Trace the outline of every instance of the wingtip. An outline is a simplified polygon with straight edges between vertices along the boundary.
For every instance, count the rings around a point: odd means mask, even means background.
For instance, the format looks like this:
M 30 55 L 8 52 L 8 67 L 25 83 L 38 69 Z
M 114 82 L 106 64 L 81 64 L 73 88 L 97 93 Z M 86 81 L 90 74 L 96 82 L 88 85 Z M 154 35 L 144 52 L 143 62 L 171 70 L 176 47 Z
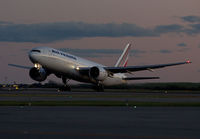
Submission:
M 192 63 L 189 59 L 188 61 L 187 59 L 186 64 L 188 64 Z

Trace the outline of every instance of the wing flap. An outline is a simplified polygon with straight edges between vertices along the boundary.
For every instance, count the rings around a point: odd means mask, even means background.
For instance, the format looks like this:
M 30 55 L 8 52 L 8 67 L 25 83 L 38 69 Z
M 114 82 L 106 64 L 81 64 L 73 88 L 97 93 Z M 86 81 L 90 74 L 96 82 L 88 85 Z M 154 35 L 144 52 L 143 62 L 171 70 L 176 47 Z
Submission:
M 160 77 L 126 77 L 128 78 L 123 78 L 123 80 L 140 80 L 153 79 L 160 79 Z

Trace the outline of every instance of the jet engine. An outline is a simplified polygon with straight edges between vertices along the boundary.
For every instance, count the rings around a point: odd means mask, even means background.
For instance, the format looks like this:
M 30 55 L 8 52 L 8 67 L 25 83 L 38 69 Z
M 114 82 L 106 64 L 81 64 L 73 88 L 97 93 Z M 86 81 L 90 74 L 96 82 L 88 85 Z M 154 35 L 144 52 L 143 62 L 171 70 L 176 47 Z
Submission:
M 97 66 L 90 68 L 89 72 L 89 76 L 94 79 L 97 80 L 101 81 L 105 80 L 108 76 L 108 72 L 103 68 L 101 67 L 95 67 Z
M 38 68 L 34 67 L 32 68 L 31 68 L 29 72 L 29 76 L 34 80 L 41 82 L 44 81 L 47 77 L 47 73 L 44 68 Z

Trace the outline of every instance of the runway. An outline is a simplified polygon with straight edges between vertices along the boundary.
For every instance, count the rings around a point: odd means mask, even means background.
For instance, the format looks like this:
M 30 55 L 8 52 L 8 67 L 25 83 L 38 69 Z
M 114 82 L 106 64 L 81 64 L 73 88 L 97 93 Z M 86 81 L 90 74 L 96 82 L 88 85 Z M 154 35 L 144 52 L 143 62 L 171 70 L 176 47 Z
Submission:
M 0 138 L 27 138 L 31 139 L 38 138 L 71 138 L 76 139 L 80 138 L 87 139 L 93 138 L 94 139 L 98 139 L 102 138 L 107 139 L 154 139 L 198 139 L 200 135 L 199 129 L 200 129 L 200 107 L 139 107 L 135 108 L 127 107 L 25 107 L 21 106 L 15 107 L 5 107 L 0 107 Z
M 122 102 L 123 107 L 109 105 L 108 107 L 103 107 L 101 102 L 99 106 L 86 106 L 82 103 L 78 106 L 68 105 L 70 106 L 30 106 L 17 105 L 15 106 L 0 106 L 0 138 L 27 138 L 31 139 L 38 138 L 71 138 L 76 139 L 80 138 L 87 139 L 93 138 L 94 139 L 126 139 L 124 138 L 136 139 L 198 139 L 200 135 L 200 107 L 192 107 L 189 105 L 178 107 L 163 107 L 160 104 L 156 107 L 151 105 L 147 107 L 135 105 L 135 102 L 140 102 L 146 104 L 146 102 L 152 103 L 155 102 L 163 102 L 172 103 L 177 102 L 183 104 L 200 103 L 200 93 L 187 91 L 181 92 L 164 92 L 166 91 L 148 92 L 144 91 L 138 92 L 109 91 L 103 92 L 94 92 L 90 91 L 78 92 L 58 92 L 54 89 L 29 89 L 27 90 L 19 90 L 15 91 L 1 90 L 0 93 L 0 104 L 8 101 L 19 102 L 23 101 L 28 102 L 35 102 L 39 101 L 43 102 L 48 101 L 51 103 L 52 101 L 61 102 L 75 102 L 79 101 L 88 102 L 97 102 L 106 101 L 108 104 L 114 102 Z M 133 102 L 134 106 L 124 104 L 129 102 Z
M 149 91 L 132 92 L 118 91 L 96 92 L 92 91 L 90 92 L 86 91 L 80 92 L 59 92 L 55 89 L 29 89 L 25 90 L 16 90 L 12 91 L 4 90 L 0 91 L 0 101 L 52 101 L 121 101 L 125 102 L 129 101 L 144 102 L 158 102 L 185 103 L 192 103 L 196 102 L 199 103 L 200 101 L 200 92 L 184 91 L 167 91 L 169 92 L 163 91 Z

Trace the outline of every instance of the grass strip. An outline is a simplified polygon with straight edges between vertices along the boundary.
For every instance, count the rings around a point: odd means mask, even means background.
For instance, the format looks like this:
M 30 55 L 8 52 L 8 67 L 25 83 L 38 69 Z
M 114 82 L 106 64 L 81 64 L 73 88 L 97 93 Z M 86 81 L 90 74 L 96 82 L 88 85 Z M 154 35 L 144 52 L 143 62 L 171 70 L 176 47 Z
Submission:
M 0 106 L 132 106 L 139 106 L 160 107 L 158 106 L 167 107 L 200 107 L 200 102 L 192 102 L 188 103 L 184 102 L 141 102 L 131 101 L 127 102 L 119 101 L 31 101 L 33 102 L 27 101 L 0 101 Z

